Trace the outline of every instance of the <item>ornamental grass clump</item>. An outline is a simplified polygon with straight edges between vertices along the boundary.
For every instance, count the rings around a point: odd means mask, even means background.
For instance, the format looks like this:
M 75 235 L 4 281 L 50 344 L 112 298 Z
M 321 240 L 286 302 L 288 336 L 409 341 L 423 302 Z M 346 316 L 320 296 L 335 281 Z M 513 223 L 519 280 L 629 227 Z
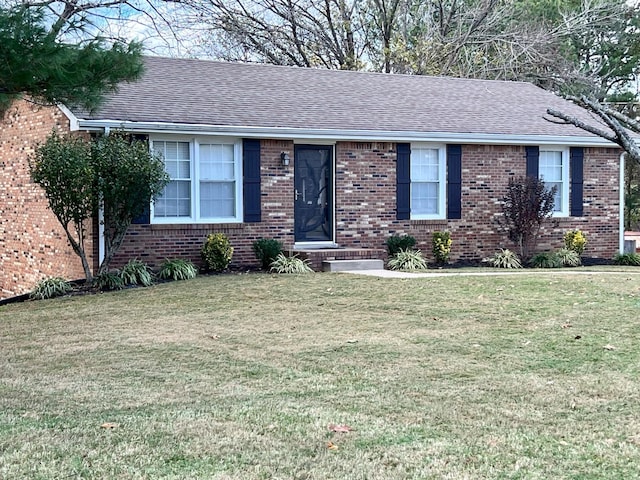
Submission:
M 613 261 L 616 265 L 633 266 L 640 266 L 640 254 L 634 253 L 626 253 L 622 254 L 616 254 Z
M 111 271 L 109 272 L 104 272 L 97 275 L 93 280 L 93 286 L 97 288 L 101 291 L 109 291 L 120 290 L 124 288 L 125 284 L 123 280 L 118 271 Z
M 537 254 L 532 257 L 529 263 L 532 267 L 537 268 L 559 268 L 563 267 L 562 261 L 559 257 L 555 252 L 542 252 Z
M 136 285 L 149 286 L 153 284 L 153 277 L 147 265 L 141 261 L 136 259 L 132 259 L 120 270 L 120 276 L 125 286 L 126 285 Z
M 568 248 L 564 248 L 555 252 L 555 254 L 558 259 L 564 267 L 577 267 L 582 265 L 580 254 L 576 251 Z
M 231 261 L 234 250 L 227 236 L 221 233 L 214 233 L 209 234 L 201 250 L 201 256 L 207 270 L 215 272 L 221 272 L 227 269 Z
M 410 271 L 423 270 L 427 269 L 427 262 L 420 250 L 415 250 L 407 249 L 405 250 L 401 250 L 394 255 L 388 262 L 388 267 L 392 270 L 401 270 Z
M 167 259 L 161 266 L 157 275 L 159 279 L 178 281 L 192 279 L 196 277 L 197 273 L 197 269 L 191 261 L 182 259 Z
M 298 274 L 313 273 L 313 270 L 309 264 L 309 260 L 305 259 L 301 259 L 295 255 L 287 257 L 281 252 L 271 264 L 270 270 L 276 273 L 285 274 Z
M 72 285 L 66 279 L 59 277 L 54 277 L 50 278 L 44 279 L 37 283 L 33 290 L 30 292 L 29 297 L 35 300 L 40 300 L 52 298 L 64 295 L 72 291 Z
M 522 264 L 519 257 L 516 253 L 511 250 L 507 249 L 501 249 L 500 251 L 495 253 L 494 255 L 485 260 L 492 266 L 497 268 L 512 269 L 518 269 L 522 268 Z

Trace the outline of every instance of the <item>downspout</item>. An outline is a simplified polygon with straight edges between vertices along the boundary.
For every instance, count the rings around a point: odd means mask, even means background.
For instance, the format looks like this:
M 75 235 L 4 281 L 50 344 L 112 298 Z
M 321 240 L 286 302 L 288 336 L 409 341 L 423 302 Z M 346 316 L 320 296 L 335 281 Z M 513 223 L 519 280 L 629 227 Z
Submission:
M 98 267 L 101 265 L 105 258 L 105 241 L 104 234 L 105 236 L 104 221 L 104 211 L 101 206 L 98 211 L 98 220 L 99 224 L 98 226 L 99 230 L 98 235 Z M 104 129 L 104 135 L 107 136 L 110 134 L 110 127 L 106 126 Z
M 619 166 L 620 164 L 620 177 L 619 200 L 619 244 L 619 253 L 624 255 L 624 228 L 625 198 L 625 186 L 624 182 L 625 166 L 625 152 L 620 154 Z

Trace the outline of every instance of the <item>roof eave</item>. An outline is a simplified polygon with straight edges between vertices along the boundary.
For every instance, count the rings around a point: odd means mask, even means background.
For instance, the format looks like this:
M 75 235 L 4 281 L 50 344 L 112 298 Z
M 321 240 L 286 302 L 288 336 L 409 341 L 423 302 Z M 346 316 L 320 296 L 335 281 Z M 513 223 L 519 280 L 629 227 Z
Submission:
M 566 145 L 620 148 L 616 145 L 600 137 L 592 136 L 575 136 L 507 134 L 465 133 L 402 131 L 362 130 L 308 129 L 281 127 L 259 127 L 169 123 L 165 122 L 139 122 L 99 119 L 78 119 L 69 112 L 64 110 L 71 120 L 72 130 L 89 130 L 118 129 L 134 132 L 142 132 L 152 134 L 167 133 L 191 135 L 236 136 L 248 138 L 295 139 L 346 141 L 430 142 L 449 143 L 511 145 Z

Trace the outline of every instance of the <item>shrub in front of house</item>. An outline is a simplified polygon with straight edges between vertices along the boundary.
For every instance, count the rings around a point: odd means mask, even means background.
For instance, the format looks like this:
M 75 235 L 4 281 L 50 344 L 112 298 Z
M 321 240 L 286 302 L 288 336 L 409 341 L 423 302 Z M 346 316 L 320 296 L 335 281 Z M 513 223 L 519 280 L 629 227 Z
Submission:
M 279 253 L 276 258 L 271 264 L 270 270 L 276 273 L 285 274 L 297 274 L 312 273 L 313 269 L 311 268 L 307 259 L 303 260 L 295 255 L 291 256 L 286 256 L 282 253 Z
M 534 255 L 530 261 L 530 265 L 535 268 L 550 268 L 573 267 L 581 266 L 581 259 L 579 254 L 575 251 L 564 248 L 553 252 L 544 252 Z
M 511 250 L 507 249 L 502 249 L 498 252 L 497 252 L 492 256 L 484 260 L 492 266 L 496 268 L 513 269 L 518 269 L 522 268 L 522 264 L 520 259 L 518 255 Z
M 93 278 L 93 286 L 97 288 L 102 291 L 110 291 L 119 290 L 124 288 L 125 284 L 123 280 L 118 271 L 102 272 Z
M 392 270 L 403 270 L 410 271 L 423 270 L 427 269 L 427 262 L 420 250 L 405 249 L 407 250 L 401 250 L 394 255 L 388 262 L 388 267 Z
M 30 292 L 29 296 L 31 299 L 40 300 L 52 298 L 64 295 L 72 291 L 72 285 L 66 279 L 59 277 L 54 277 L 50 278 L 44 279 L 37 283 L 33 290 Z
M 451 251 L 452 241 L 449 232 L 435 231 L 432 235 L 432 253 L 435 261 L 438 265 L 442 265 L 446 264 L 449 260 L 450 255 Z
M 507 233 L 509 238 L 516 246 L 523 261 L 529 260 L 535 250 L 542 225 L 547 221 L 551 221 L 554 209 L 554 198 L 558 187 L 547 188 L 543 180 L 536 177 L 526 176 L 527 177 L 510 178 L 502 204 L 502 216 L 498 218 L 498 222 L 502 229 Z
M 149 286 L 153 284 L 153 277 L 148 266 L 140 260 L 134 259 L 128 262 L 120 271 L 120 276 L 125 286 L 126 285 L 136 285 Z
M 198 271 L 196 267 L 191 261 L 182 259 L 167 259 L 160 267 L 157 275 L 159 279 L 177 281 L 182 280 L 186 280 L 194 278 L 197 276 Z
M 633 266 L 640 266 L 640 254 L 636 253 L 626 253 L 622 254 L 616 254 L 613 261 L 616 265 Z
M 577 251 L 568 248 L 564 248 L 555 252 L 555 254 L 561 263 L 565 267 L 576 267 L 581 266 L 582 263 L 580 255 Z
M 389 256 L 392 257 L 402 250 L 413 250 L 416 244 L 416 240 L 413 236 L 409 235 L 396 235 L 398 234 L 390 236 L 385 243 L 388 251 Z
M 587 243 L 588 243 L 586 237 L 582 231 L 578 229 L 574 229 L 566 232 L 563 237 L 565 248 L 573 251 L 580 255 L 583 253 Z
M 529 262 L 530 266 L 537 268 L 560 268 L 563 266 L 562 262 L 555 252 L 542 252 L 534 255 Z
M 231 261 L 234 250 L 227 236 L 222 233 L 214 233 L 209 234 L 201 250 L 201 256 L 207 270 L 215 272 L 221 272 L 227 269 Z
M 252 247 L 254 253 L 261 264 L 261 268 L 264 270 L 269 270 L 273 261 L 282 253 L 283 247 L 283 243 L 275 239 L 270 239 L 262 238 L 253 242 Z

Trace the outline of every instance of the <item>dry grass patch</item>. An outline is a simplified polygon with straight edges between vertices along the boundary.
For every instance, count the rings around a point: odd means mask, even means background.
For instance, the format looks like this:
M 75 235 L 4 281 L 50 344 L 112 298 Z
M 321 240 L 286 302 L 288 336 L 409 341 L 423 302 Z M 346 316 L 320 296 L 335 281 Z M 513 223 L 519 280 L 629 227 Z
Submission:
M 337 275 L 283 276 L 260 274 L 205 277 L 190 281 L 81 298 L 68 298 L 0 307 L 0 478 L 201 478 L 233 479 L 582 478 L 635 478 L 640 461 L 639 378 L 640 276 L 623 272 L 618 275 L 535 274 L 509 277 L 451 277 L 396 280 Z M 347 434 L 328 431 L 331 423 L 353 427 Z

